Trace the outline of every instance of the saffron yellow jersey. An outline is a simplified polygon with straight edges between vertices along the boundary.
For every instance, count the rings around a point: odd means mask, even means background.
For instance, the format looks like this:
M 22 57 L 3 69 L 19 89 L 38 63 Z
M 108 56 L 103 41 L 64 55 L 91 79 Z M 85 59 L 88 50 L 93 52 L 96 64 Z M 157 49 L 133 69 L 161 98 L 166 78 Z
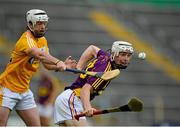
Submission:
M 27 54 L 29 49 L 33 47 L 36 47 L 40 49 L 38 50 L 44 51 L 48 53 L 49 51 L 47 43 L 47 40 L 43 37 L 36 39 L 34 37 L 30 31 L 28 29 L 27 31 L 23 33 L 19 40 L 17 42 L 13 51 L 12 50 L 10 61 L 7 66 L 5 70 L 0 76 L 0 85 L 1 85 L 15 92 L 20 93 L 26 92 L 29 88 L 29 84 L 32 77 L 39 67 L 40 63 L 40 61 L 32 57 Z

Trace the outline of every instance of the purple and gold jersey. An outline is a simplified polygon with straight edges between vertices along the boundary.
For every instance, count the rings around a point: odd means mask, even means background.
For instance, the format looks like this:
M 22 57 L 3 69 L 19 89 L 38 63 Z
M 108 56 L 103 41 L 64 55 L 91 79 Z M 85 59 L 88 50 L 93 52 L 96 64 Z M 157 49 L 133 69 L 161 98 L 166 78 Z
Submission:
M 102 94 L 102 93 L 108 85 L 110 82 L 111 81 L 106 81 L 99 78 L 94 77 L 86 75 L 87 74 L 80 74 L 78 78 L 76 80 L 70 87 L 66 87 L 65 89 L 69 89 L 67 88 L 73 89 L 76 94 L 76 95 L 80 97 L 80 91 L 83 86 L 87 83 L 91 85 L 93 88 L 93 93 L 91 93 L 91 100 L 96 96 Z M 110 53 L 100 50 L 99 51 L 97 55 L 97 58 L 93 60 L 93 61 L 89 63 L 85 69 L 86 71 L 103 72 L 109 71 L 112 70 L 110 57 Z
M 51 78 L 45 75 L 42 75 L 38 88 L 38 102 L 39 104 L 43 104 L 47 102 L 47 101 L 51 95 L 53 91 L 53 82 Z

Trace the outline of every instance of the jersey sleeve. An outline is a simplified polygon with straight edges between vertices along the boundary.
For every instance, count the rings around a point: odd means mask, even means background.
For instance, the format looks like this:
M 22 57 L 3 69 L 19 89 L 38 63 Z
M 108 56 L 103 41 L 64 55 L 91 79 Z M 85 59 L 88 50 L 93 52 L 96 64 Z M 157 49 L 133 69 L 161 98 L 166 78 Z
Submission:
M 105 51 L 101 50 L 99 50 L 97 54 L 97 59 L 100 55 L 105 56 L 107 55 Z
M 22 53 L 27 53 L 30 48 L 35 47 L 33 40 L 29 38 L 29 39 L 25 37 L 21 38 L 20 38 L 16 44 L 16 51 L 18 51 Z

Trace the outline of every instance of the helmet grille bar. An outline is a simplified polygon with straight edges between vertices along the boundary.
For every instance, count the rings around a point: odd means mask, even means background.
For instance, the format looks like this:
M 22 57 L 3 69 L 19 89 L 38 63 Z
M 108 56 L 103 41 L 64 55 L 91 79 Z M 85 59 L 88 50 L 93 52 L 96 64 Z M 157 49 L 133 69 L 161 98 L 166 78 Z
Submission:
M 33 14 L 36 15 L 45 15 L 47 13 L 35 13 L 37 14 Z
M 118 45 L 130 46 L 132 45 L 124 44 L 120 44 Z

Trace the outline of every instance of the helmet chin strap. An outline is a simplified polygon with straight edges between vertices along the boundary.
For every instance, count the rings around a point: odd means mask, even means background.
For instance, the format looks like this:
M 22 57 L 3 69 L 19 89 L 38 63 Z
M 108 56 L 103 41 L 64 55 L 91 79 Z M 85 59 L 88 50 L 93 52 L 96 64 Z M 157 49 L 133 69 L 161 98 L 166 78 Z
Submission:
M 31 26 L 30 27 L 29 22 L 27 25 L 30 31 L 33 32 L 33 30 Z

